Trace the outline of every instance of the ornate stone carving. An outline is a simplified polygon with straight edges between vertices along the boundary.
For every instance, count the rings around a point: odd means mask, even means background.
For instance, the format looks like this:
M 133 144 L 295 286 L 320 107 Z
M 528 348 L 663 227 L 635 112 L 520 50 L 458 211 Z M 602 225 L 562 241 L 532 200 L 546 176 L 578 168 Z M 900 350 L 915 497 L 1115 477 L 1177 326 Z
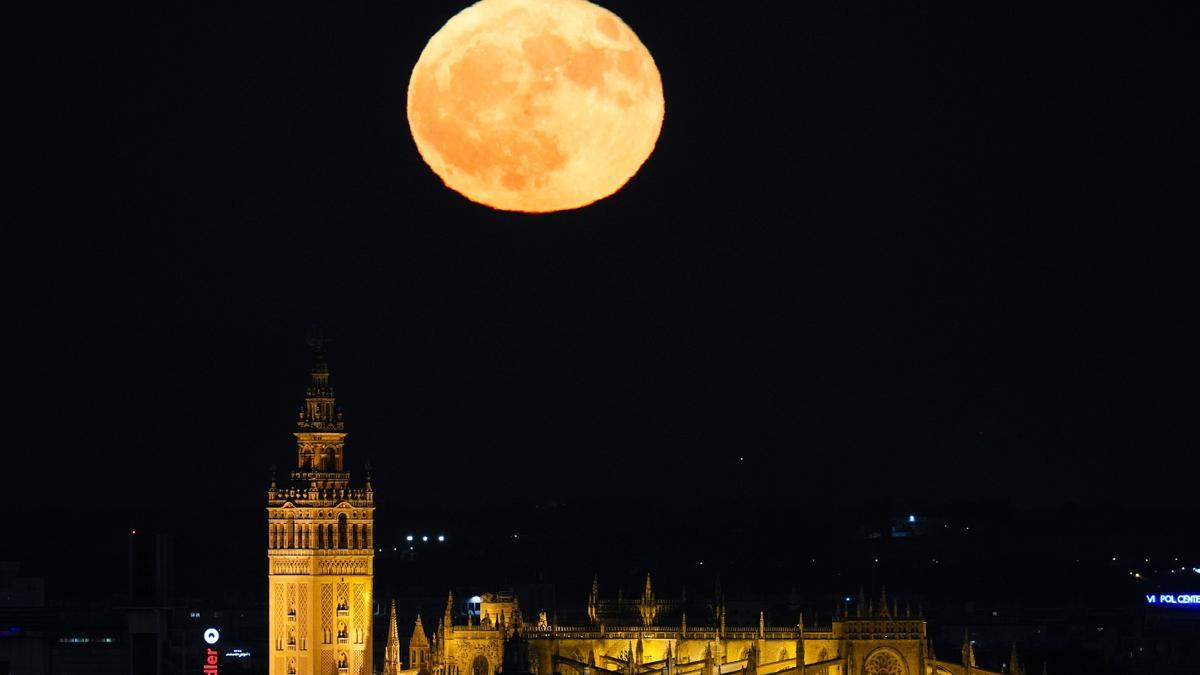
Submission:
M 864 665 L 864 671 L 865 675 L 906 675 L 906 670 L 904 664 L 898 656 L 890 650 L 879 649 L 868 657 Z

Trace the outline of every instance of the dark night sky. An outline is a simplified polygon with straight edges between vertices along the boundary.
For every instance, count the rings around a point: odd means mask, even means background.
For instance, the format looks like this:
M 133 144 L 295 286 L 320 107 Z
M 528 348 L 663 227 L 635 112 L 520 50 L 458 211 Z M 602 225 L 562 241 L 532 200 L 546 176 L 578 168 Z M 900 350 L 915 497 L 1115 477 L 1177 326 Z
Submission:
M 732 3 L 608 1 L 653 52 L 664 78 L 668 113 L 656 153 L 618 195 L 581 211 L 536 217 L 488 211 L 445 189 L 419 158 L 405 123 L 406 80 L 425 42 L 461 2 L 332 3 L 321 7 L 258 3 L 42 4 L 2 22 L 15 71 L 6 84 L 3 313 L 7 363 L 5 458 L 9 503 L 30 505 L 48 483 L 99 505 L 260 502 L 270 464 L 294 461 L 290 434 L 306 376 L 305 331 L 318 322 L 331 337 L 335 378 L 348 419 L 352 464 L 369 459 L 396 504 L 472 503 L 480 486 L 510 485 L 522 498 L 676 503 L 743 499 L 768 503 L 985 498 L 1023 503 L 1187 504 L 1198 462 L 1195 270 L 1194 208 L 1194 70 L 1185 66 L 1196 10 L 1020 9 L 1001 3 Z

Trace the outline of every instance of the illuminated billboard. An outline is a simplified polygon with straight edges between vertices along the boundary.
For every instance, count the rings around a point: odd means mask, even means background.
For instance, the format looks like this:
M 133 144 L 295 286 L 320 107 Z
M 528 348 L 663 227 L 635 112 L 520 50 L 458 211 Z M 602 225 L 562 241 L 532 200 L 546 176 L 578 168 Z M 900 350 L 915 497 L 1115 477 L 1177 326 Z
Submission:
M 1200 594 L 1146 594 L 1145 596 L 1147 605 L 1200 606 Z
M 203 635 L 203 639 L 207 646 L 202 666 L 202 675 L 219 675 L 219 669 L 220 655 L 216 645 L 220 639 L 220 631 L 216 628 L 211 627 L 204 630 Z

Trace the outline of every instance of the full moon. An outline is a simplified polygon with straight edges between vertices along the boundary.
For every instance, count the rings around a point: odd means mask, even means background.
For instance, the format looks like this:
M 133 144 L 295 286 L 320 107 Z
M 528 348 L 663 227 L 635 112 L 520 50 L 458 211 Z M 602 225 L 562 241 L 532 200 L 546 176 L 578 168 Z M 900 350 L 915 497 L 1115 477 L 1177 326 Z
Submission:
M 662 127 L 665 107 L 661 77 L 648 50 L 630 28 L 612 12 L 584 0 L 481 0 L 450 19 L 429 41 L 410 76 L 407 105 L 409 125 L 420 155 L 447 186 L 473 201 L 506 211 L 551 212 L 582 207 L 618 192 L 651 155 Z

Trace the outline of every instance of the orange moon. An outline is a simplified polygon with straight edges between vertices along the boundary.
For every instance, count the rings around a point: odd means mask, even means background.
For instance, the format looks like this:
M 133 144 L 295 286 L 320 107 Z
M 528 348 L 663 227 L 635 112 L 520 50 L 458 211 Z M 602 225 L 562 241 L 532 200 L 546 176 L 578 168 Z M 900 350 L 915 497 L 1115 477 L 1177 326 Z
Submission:
M 665 106 L 661 78 L 651 55 L 632 30 L 614 13 L 584 0 L 481 0 L 450 19 L 428 42 L 411 74 L 406 109 L 411 132 L 422 157 L 447 186 L 473 201 L 506 211 L 550 212 L 583 207 L 619 191 L 651 155 L 662 127 Z

